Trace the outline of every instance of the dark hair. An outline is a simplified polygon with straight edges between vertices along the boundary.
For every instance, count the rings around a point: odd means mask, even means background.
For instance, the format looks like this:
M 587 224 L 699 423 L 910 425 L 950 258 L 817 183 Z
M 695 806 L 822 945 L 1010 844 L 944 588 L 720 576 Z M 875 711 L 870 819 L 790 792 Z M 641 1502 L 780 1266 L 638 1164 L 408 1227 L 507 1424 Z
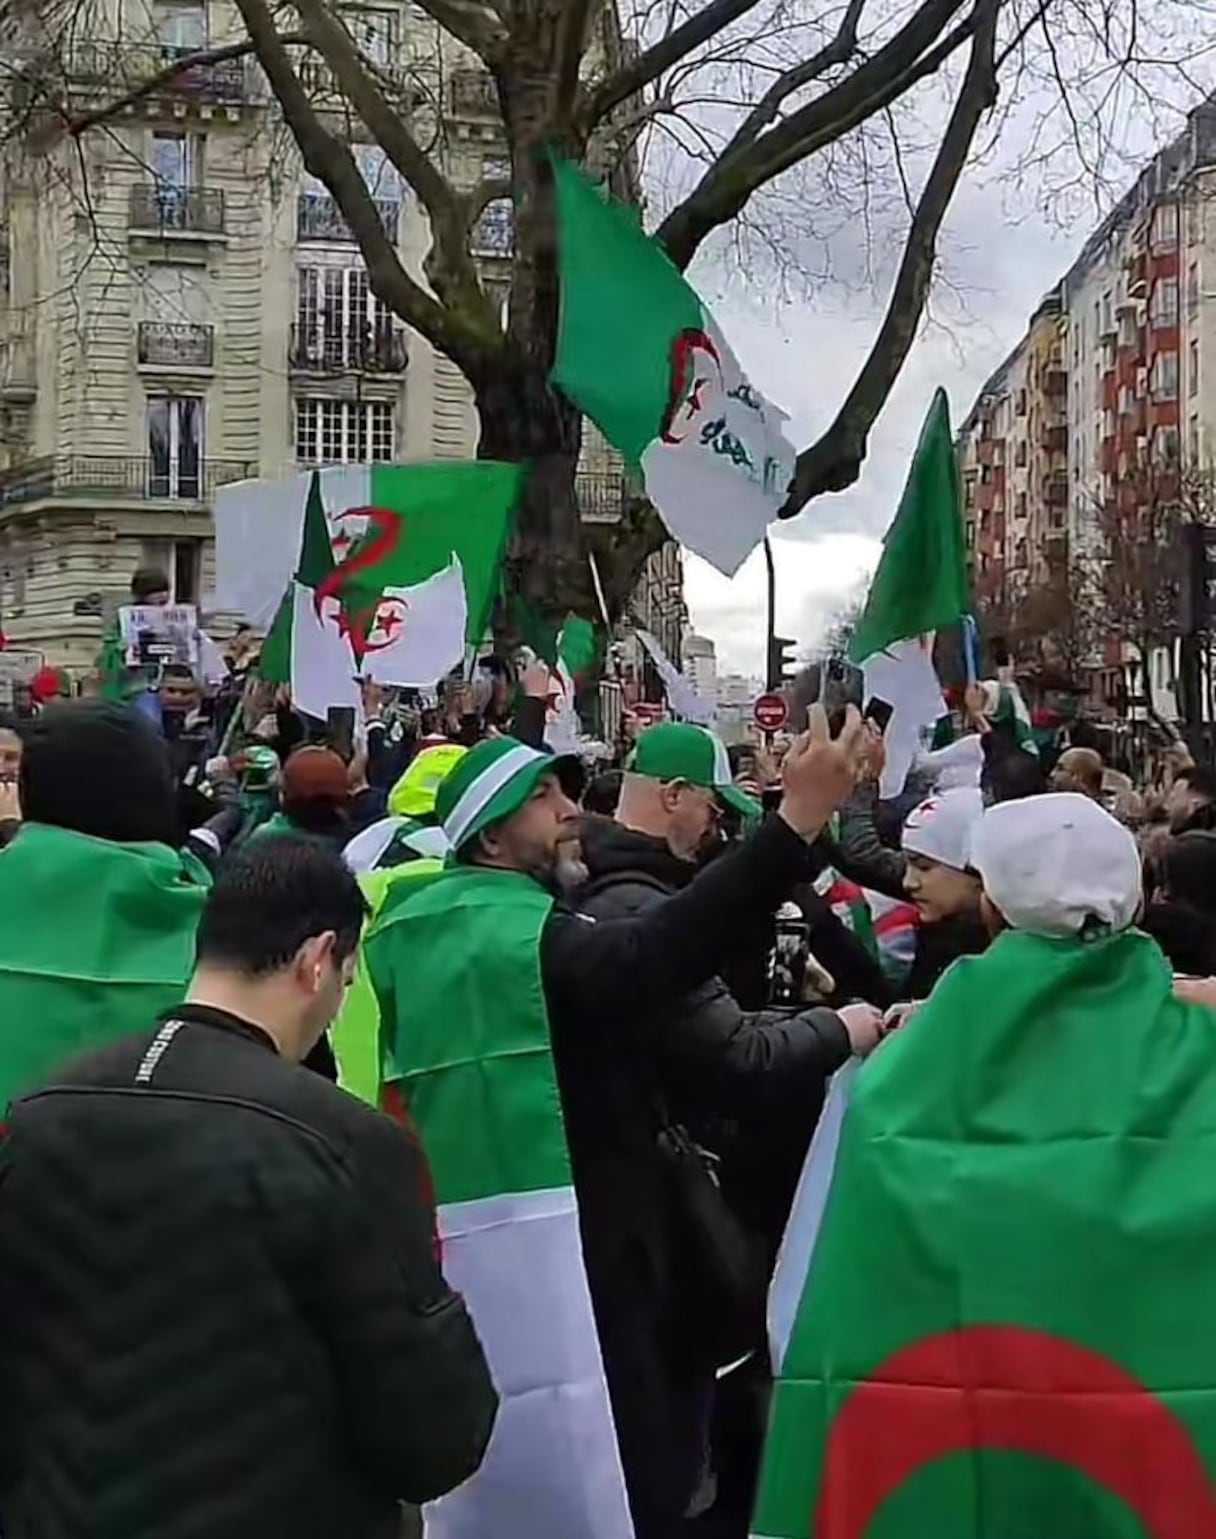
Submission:
M 80 700 L 51 705 L 23 728 L 24 751 L 20 772 L 20 800 L 26 819 L 117 842 L 176 843 L 178 822 L 175 786 L 167 744 L 148 717 L 132 707 L 102 700 Z
M 285 969 L 307 941 L 330 930 L 335 933 L 334 959 L 341 962 L 355 950 L 368 909 L 357 881 L 336 849 L 323 841 L 301 835 L 279 834 L 255 839 L 224 860 L 206 902 L 197 934 L 196 949 L 198 963 L 215 965 L 258 978 Z
M 141 604 L 155 593 L 167 593 L 171 591 L 171 584 L 167 573 L 162 569 L 152 566 L 142 566 L 137 568 L 131 579 L 130 590 L 132 598 L 136 604 Z
M 623 779 L 623 772 L 617 768 L 605 772 L 596 777 L 587 788 L 583 797 L 583 807 L 586 812 L 611 818 L 615 816 L 620 798 Z
M 185 679 L 193 683 L 198 683 L 194 670 L 187 664 L 179 662 L 167 662 L 161 670 L 161 678 Z
M 1196 909 L 1216 914 L 1216 832 L 1195 830 L 1184 833 L 1168 841 L 1161 858 L 1163 884 L 1171 900 L 1187 904 Z
M 1208 800 L 1216 801 L 1216 771 L 1206 766 L 1196 764 L 1184 767 L 1175 778 L 1185 783 L 1193 793 Z
M 1018 800 L 1045 793 L 1050 788 L 1040 760 L 1022 748 L 986 738 L 984 744 L 986 762 L 981 777 L 981 788 L 993 804 Z

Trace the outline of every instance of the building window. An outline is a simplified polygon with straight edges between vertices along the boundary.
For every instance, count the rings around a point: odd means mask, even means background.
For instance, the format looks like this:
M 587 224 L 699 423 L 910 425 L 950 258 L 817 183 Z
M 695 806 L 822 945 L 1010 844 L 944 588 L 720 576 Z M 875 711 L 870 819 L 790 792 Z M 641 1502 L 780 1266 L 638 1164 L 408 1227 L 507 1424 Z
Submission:
M 207 48 L 207 24 L 205 7 L 201 0 L 157 0 L 154 10 L 154 23 L 162 54 L 167 61 L 183 58 Z
M 373 64 L 381 68 L 388 68 L 393 61 L 395 53 L 395 13 L 389 10 L 358 7 L 342 7 L 341 18 L 360 52 Z
M 1023 388 L 1017 391 L 1016 402 L 1016 414 L 1019 416 L 1025 416 L 1027 411 L 1027 391 Z
M 296 363 L 316 367 L 359 367 L 370 358 L 372 340 L 392 326 L 391 314 L 371 291 L 365 267 L 300 267 L 298 277 Z
M 1158 401 L 1175 400 L 1178 394 L 1178 355 L 1174 352 L 1158 353 L 1153 363 L 1152 380 L 1153 398 Z
M 1188 312 L 1194 314 L 1197 310 L 1199 302 L 1199 268 L 1197 262 L 1192 262 L 1189 268 L 1187 286 L 1187 298 Z
M 303 464 L 336 464 L 392 461 L 394 455 L 393 405 L 383 402 L 356 402 L 309 398 L 296 402 L 296 459 Z
M 150 496 L 197 499 L 202 495 L 203 431 L 203 401 L 200 397 L 182 396 L 150 396 L 147 401 L 146 422 L 149 461 L 148 470 L 148 491 Z
M 1153 288 L 1150 310 L 1154 327 L 1165 327 L 1177 325 L 1178 320 L 1179 293 L 1177 280 L 1173 278 L 1165 278 L 1158 281 Z
M 1197 415 L 1192 415 L 1189 425 L 1188 444 L 1189 461 L 1192 466 L 1197 466 L 1200 458 L 1200 437 L 1199 420 Z
M 1178 216 L 1177 205 L 1172 202 L 1165 202 L 1158 205 L 1153 215 L 1151 239 L 1154 248 L 1172 249 L 1177 244 L 1178 226 Z

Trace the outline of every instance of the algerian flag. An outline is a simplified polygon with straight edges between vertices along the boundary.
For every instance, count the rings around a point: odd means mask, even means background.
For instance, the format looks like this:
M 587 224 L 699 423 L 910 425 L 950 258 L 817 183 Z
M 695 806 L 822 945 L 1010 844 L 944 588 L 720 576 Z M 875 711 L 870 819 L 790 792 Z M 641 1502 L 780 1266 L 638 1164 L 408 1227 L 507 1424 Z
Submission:
M 194 964 L 195 935 L 211 878 L 193 858 L 156 843 L 124 844 L 30 822 L 0 857 L 0 1118 L 14 1097 L 38 1087 L 68 1059 L 148 1026 L 182 1000 Z
M 263 673 L 291 680 L 296 703 L 311 715 L 324 716 L 329 706 L 357 705 L 359 677 L 391 685 L 427 687 L 461 661 L 466 643 L 481 641 L 498 584 L 501 560 L 523 474 L 522 467 L 482 462 L 337 467 L 313 472 L 282 482 L 248 482 L 221 489 L 217 497 L 217 604 L 243 613 L 255 627 L 273 622 L 263 653 Z
M 1216 1131 L 1216 1030 L 1210 1010 L 1174 1000 L 1169 967 L 1152 940 L 1133 930 L 1087 943 L 1005 932 L 985 955 L 955 963 L 920 1011 L 865 1064 L 838 1075 L 800 1184 L 769 1303 L 777 1379 L 753 1533 L 759 1539 L 1056 1539 L 1196 1539 L 1216 1533 L 1216 1293 L 1210 1283 L 1216 1188 L 1209 1175 Z
M 606 197 L 573 165 L 554 156 L 561 293 L 560 329 L 553 381 L 643 476 L 646 491 L 674 538 L 731 577 L 762 538 L 786 499 L 796 453 L 782 434 L 784 415 L 752 387 L 715 321 L 660 247 L 644 234 L 635 211 Z
M 989 680 L 982 683 L 985 700 L 985 713 L 993 728 L 1004 731 L 1012 745 L 1038 758 L 1039 748 L 1034 736 L 1030 713 L 1018 686 L 1013 681 Z
M 551 691 L 547 701 L 545 742 L 556 753 L 578 753 L 585 736 L 576 706 L 576 698 L 581 678 L 595 666 L 599 649 L 596 628 L 592 622 L 572 615 L 566 619 L 556 639 L 556 661 L 550 665 Z
M 578 1214 L 539 963 L 540 936 L 554 903 L 550 893 L 523 874 L 458 863 L 421 890 L 389 895 L 364 950 L 404 1100 L 429 1162 L 436 1199 L 444 1276 L 467 1301 L 500 1396 L 498 1417 L 483 1465 L 469 1482 L 425 1510 L 426 1539 L 634 1539 L 582 1247 Z M 463 790 L 450 816 L 474 821 L 533 751 L 503 739 L 495 762 Z
M 969 608 L 960 480 L 951 434 L 946 392 L 938 389 L 928 411 L 896 515 L 885 537 L 883 552 L 861 617 L 850 644 L 850 659 L 863 666 L 867 696 L 877 696 L 895 707 L 885 735 L 887 758 L 880 794 L 889 797 L 900 793 L 925 729 L 938 720 L 945 708 L 932 654 L 935 631 L 960 620 Z

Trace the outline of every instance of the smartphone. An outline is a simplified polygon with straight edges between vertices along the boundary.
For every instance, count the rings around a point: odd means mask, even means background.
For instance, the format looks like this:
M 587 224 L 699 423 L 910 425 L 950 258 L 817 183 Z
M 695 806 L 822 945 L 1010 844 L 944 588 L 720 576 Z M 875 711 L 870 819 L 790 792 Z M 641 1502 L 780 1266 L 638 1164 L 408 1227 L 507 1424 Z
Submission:
M 894 710 L 892 703 L 874 695 L 867 703 L 863 712 L 863 718 L 874 726 L 880 735 L 885 734 Z
M 354 742 L 355 712 L 353 707 L 330 707 L 327 712 L 327 737 L 330 745 L 347 764 L 354 756 Z

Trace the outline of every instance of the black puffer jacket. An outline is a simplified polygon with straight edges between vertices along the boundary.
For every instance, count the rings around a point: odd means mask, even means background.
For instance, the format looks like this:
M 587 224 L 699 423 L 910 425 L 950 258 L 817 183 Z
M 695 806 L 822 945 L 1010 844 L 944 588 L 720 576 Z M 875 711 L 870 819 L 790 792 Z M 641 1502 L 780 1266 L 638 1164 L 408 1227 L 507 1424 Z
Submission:
M 823 1099 L 827 1079 L 850 1055 L 849 1039 L 838 1015 L 829 1009 L 744 1011 L 719 977 L 688 993 L 679 1009 L 666 1015 L 660 1027 L 641 1019 L 632 1025 L 649 1046 L 646 1062 L 672 1115 L 724 1158 L 724 1186 L 737 1212 L 771 1251 L 775 1251 Z M 664 842 L 598 819 L 584 827 L 583 844 L 591 880 L 580 896 L 580 909 L 602 920 L 634 913 L 660 902 L 690 881 L 696 868 L 674 857 Z M 772 916 L 756 914 L 761 923 Z
M 400 1539 L 400 1500 L 419 1502 L 453 1489 L 478 1466 L 489 1436 L 497 1401 L 473 1327 L 437 1269 L 419 1156 L 403 1129 L 278 1054 L 261 1030 L 218 1012 L 184 1005 L 171 1038 L 147 1032 L 70 1064 L 51 1087 L 15 1105 L 0 1165 L 0 1531 L 13 1539 Z

